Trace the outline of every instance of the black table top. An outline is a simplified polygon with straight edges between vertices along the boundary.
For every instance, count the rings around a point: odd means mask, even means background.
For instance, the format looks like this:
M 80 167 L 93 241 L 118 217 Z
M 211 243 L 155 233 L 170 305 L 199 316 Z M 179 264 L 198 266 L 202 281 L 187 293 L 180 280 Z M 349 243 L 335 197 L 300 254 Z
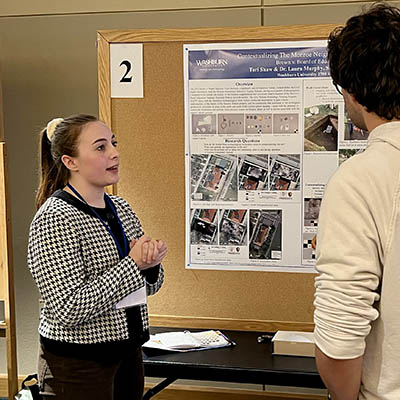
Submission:
M 262 333 L 256 332 L 222 330 L 224 334 L 237 344 L 232 347 L 182 353 L 176 352 L 168 352 L 150 349 L 144 349 L 144 358 L 145 376 L 199 380 L 203 380 L 272 385 L 317 388 L 325 388 L 317 371 L 314 358 L 310 357 L 278 356 L 272 354 L 272 346 L 271 342 L 259 344 L 256 339 Z M 158 328 L 152 327 L 150 330 L 152 334 L 175 330 L 182 331 L 182 329 L 164 328 Z

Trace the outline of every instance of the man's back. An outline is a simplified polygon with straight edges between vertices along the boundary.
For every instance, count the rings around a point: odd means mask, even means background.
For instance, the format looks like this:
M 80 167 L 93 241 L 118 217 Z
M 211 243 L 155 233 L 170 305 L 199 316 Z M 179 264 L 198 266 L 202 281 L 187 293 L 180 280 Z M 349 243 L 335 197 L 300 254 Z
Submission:
M 368 146 L 365 152 L 345 162 L 330 181 L 322 203 L 318 236 L 318 252 L 317 269 L 320 274 L 316 279 L 315 321 L 316 325 L 316 344 L 326 355 L 334 359 L 349 359 L 364 355 L 360 399 L 400 399 L 400 316 L 397 305 L 400 299 L 400 121 L 381 125 L 371 132 Z

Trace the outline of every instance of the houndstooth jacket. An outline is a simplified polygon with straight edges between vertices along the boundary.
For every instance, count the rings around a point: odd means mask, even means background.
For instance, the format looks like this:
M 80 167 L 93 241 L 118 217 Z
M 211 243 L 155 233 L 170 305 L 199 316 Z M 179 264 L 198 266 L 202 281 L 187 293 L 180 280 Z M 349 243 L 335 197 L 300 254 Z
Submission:
M 28 251 L 28 266 L 37 285 L 44 302 L 40 317 L 39 333 L 46 338 L 71 343 L 86 344 L 128 340 L 128 328 L 125 310 L 115 308 L 116 303 L 131 292 L 146 285 L 148 295 L 156 294 L 163 282 L 163 270 L 160 265 L 157 281 L 152 285 L 147 282 L 130 255 L 121 260 L 114 241 L 99 219 L 86 213 L 57 197 L 50 197 L 37 212 L 30 227 Z M 116 196 L 110 196 L 114 204 L 128 240 L 141 237 L 143 233 L 139 219 L 125 200 Z M 143 329 L 148 329 L 148 314 L 146 305 L 140 305 Z

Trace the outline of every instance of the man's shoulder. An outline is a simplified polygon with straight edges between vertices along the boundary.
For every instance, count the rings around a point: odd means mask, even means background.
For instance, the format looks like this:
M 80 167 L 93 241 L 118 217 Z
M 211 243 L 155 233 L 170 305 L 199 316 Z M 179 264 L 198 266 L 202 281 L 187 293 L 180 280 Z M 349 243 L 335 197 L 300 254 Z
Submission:
M 383 174 L 386 169 L 389 169 L 388 173 L 397 173 L 396 170 L 400 169 L 400 152 L 396 150 L 395 154 L 390 154 L 390 152 L 376 146 L 368 146 L 364 151 L 354 155 L 344 162 L 337 170 L 335 174 L 340 179 L 362 180 Z
M 363 173 L 368 169 L 372 168 L 373 162 L 370 152 L 365 151 L 354 155 L 340 165 L 340 167 L 336 170 L 331 179 L 331 181 L 353 180 L 353 182 L 356 177 L 361 178 Z
M 368 149 L 361 153 L 353 156 L 344 162 L 335 172 L 328 181 L 324 197 L 328 197 L 336 199 L 343 197 L 343 196 L 348 197 L 351 193 L 360 195 L 366 197 L 373 193 L 382 184 L 381 181 L 382 177 L 379 169 L 381 168 L 372 155 L 371 151 Z
M 368 146 L 364 152 L 353 156 L 342 164 L 336 171 L 330 179 L 326 188 L 324 198 L 330 198 L 334 205 L 339 201 L 352 199 L 359 202 L 361 201 L 374 204 L 385 199 L 390 203 L 396 194 L 396 189 L 400 183 L 400 155 L 398 151 L 392 154 L 377 146 Z

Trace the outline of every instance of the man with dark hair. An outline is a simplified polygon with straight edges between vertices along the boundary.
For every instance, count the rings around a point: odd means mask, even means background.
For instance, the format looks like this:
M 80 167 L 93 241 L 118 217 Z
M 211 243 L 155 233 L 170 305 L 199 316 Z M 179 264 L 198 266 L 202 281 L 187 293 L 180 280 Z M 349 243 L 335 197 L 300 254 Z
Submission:
M 348 20 L 345 26 L 335 30 L 330 35 L 328 45 L 328 58 L 333 82 L 343 97 L 349 117 L 360 128 L 370 132 L 366 150 L 344 162 L 331 179 L 326 189 L 319 216 L 319 226 L 317 248 L 317 269 L 314 318 L 315 322 L 316 359 L 319 372 L 334 400 L 363 399 L 400 399 L 400 170 L 400 10 L 383 2 L 373 6 L 370 10 Z

